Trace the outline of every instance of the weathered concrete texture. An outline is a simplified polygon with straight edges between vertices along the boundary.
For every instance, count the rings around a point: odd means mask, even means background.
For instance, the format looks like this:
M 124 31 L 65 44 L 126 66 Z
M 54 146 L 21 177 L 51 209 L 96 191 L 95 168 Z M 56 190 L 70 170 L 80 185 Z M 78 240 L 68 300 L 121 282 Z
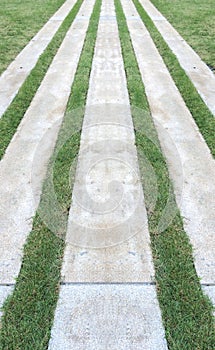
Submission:
M 129 100 L 115 14 L 113 1 L 104 1 L 102 8 L 98 31 L 87 99 L 87 103 L 82 132 L 80 149 L 68 225 L 66 240 L 66 246 L 62 274 L 64 282 L 105 282 L 152 281 L 154 275 L 146 213 L 143 194 L 140 179 L 133 127 L 129 104 Z
M 185 71 L 188 76 L 191 80 L 205 103 L 213 114 L 215 115 L 215 76 L 212 72 L 196 53 L 179 34 L 171 25 L 166 19 L 154 6 L 149 0 L 140 0 L 140 2 L 143 6 L 145 10 L 151 18 L 155 25 L 170 48 L 176 56 L 181 66 Z
M 161 317 L 156 295 L 155 286 L 151 285 L 83 285 L 67 285 L 61 286 L 60 297 L 55 316 L 55 323 L 53 328 L 49 345 L 49 350 L 110 350 L 163 350 L 168 348 L 164 337 L 164 332 L 161 325 Z
M 185 229 L 189 236 L 194 250 L 195 266 L 202 283 L 215 283 L 215 242 L 214 238 L 215 224 L 214 212 L 215 206 L 215 164 L 210 152 L 182 98 L 179 93 L 150 36 L 138 15 L 133 3 L 129 1 L 122 0 L 133 45 L 144 84 L 152 115 L 157 128 L 162 148 L 169 164 L 174 161 L 174 154 L 172 154 L 172 147 L 168 142 L 163 132 L 164 128 L 168 132 L 170 137 L 174 142 L 181 161 L 183 176 L 181 189 L 175 186 L 176 199 L 182 215 Z M 180 183 L 178 177 L 179 171 L 170 165 L 169 169 L 174 185 Z M 132 20 L 128 17 L 132 14 L 138 18 Z
M 39 57 L 46 48 L 59 28 L 63 21 L 66 17 L 72 8 L 76 1 L 77 0 L 67 0 L 61 7 L 48 21 L 40 31 L 34 36 L 28 44 L 19 54 L 15 59 L 2 74 L 0 78 L 0 119 L 16 95 L 19 89 L 29 74 L 36 64 Z
M 205 293 L 211 300 L 214 306 L 214 310 L 213 313 L 215 317 L 215 285 L 208 286 L 204 285 L 206 286 L 202 286 L 203 290 Z
M 151 255 L 146 213 L 143 194 L 140 182 L 136 150 L 134 142 L 134 134 L 129 105 L 129 101 L 121 53 L 113 0 L 103 0 L 87 100 L 87 104 L 82 133 L 80 150 L 67 232 L 65 253 L 62 274 L 64 283 L 61 287 L 49 349 L 66 350 L 74 349 L 81 350 L 102 350 L 109 349 L 118 350 L 135 349 L 158 350 L 167 349 L 155 287 L 152 283 L 138 284 L 123 284 L 110 282 L 151 281 L 154 274 Z M 93 283 L 104 281 L 109 283 Z M 76 283 L 81 281 L 90 283 Z
M 19 127 L 10 144 L 5 155 L 0 164 L 0 191 L 1 195 L 0 208 L 0 281 L 1 284 L 13 283 L 19 272 L 21 263 L 22 253 L 22 248 L 28 234 L 32 227 L 32 220 L 39 202 L 41 190 L 42 182 L 45 176 L 47 163 L 54 147 L 58 131 L 63 118 L 70 92 L 71 87 L 77 67 L 85 36 L 89 21 L 89 17 L 93 8 L 94 2 L 90 0 L 86 0 L 83 4 L 77 17 L 67 34 L 45 77 Z M 82 14 L 86 15 L 85 19 L 80 18 Z M 36 165 L 35 159 L 39 159 Z
M 3 312 L 1 311 L 1 307 L 2 307 L 4 302 L 9 295 L 10 294 L 12 293 L 14 287 L 12 286 L 0 286 L 0 317 L 2 316 Z

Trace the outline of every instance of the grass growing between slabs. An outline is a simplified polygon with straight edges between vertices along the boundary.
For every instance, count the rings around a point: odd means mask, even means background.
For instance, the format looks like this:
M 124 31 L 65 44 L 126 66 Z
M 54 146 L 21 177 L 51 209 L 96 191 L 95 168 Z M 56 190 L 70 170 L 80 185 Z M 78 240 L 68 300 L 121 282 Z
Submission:
M 215 140 L 214 136 L 215 132 L 215 119 L 213 115 L 209 110 L 203 101 L 192 83 L 178 62 L 176 56 L 172 52 L 156 28 L 152 21 L 143 8 L 138 0 L 133 0 L 135 6 L 141 18 L 149 32 L 172 77 L 185 102 L 193 117 L 211 152 L 214 158 L 215 156 Z
M 214 27 L 215 19 L 215 5 L 214 0 L 194 0 L 176 0 L 172 1 L 164 0 L 150 0 L 159 10 L 171 23 L 178 31 L 182 36 L 193 48 L 208 66 L 215 72 L 215 25 Z
M 116 10 L 120 37 L 129 93 L 136 138 L 136 144 L 139 156 L 141 177 L 143 183 L 147 210 L 148 214 L 152 248 L 156 273 L 157 291 L 166 333 L 169 349 L 173 350 L 213 349 L 215 341 L 215 333 L 212 312 L 212 306 L 209 300 L 203 293 L 194 267 L 192 255 L 192 249 L 187 236 L 183 229 L 182 219 L 176 205 L 166 163 L 160 148 L 158 138 L 149 110 L 144 88 L 131 42 L 124 14 L 119 0 L 115 0 Z M 144 158 L 147 158 L 155 173 L 158 191 L 156 206 L 151 209 L 150 196 L 150 192 L 153 188 L 149 178 L 146 175 L 145 163 Z M 168 211 L 164 211 L 168 206 L 175 209 L 175 213 L 173 221 L 169 221 L 168 227 L 162 231 L 160 229 L 165 223 L 164 218 L 168 219 Z
M 2 158 L 8 145 L 10 142 L 18 126 L 30 104 L 46 73 L 57 51 L 79 10 L 83 0 L 78 0 L 71 11 L 66 18 L 62 24 L 44 52 L 40 57 L 36 65 L 31 72 L 20 89 L 18 93 L 13 101 L 0 120 L 0 159 Z
M 83 119 L 85 102 L 87 94 L 92 61 L 98 25 L 101 4 L 101 0 L 97 0 L 90 21 L 84 45 L 75 77 L 67 107 L 67 111 L 59 133 L 57 144 L 48 168 L 47 177 L 44 183 L 42 195 L 39 207 L 33 223 L 33 227 L 24 249 L 24 255 L 21 270 L 17 280 L 14 292 L 5 302 L 0 335 L 0 349 L 5 350 L 39 350 L 43 350 L 47 348 L 59 290 L 60 271 L 64 247 L 63 237 L 65 234 L 72 189 L 70 166 L 76 159 L 79 148 L 81 128 Z M 55 187 L 54 191 L 58 198 L 57 202 L 60 207 L 55 207 L 51 193 L 53 182 Z M 49 228 L 54 222 L 54 230 Z M 53 180 L 48 176 L 53 173 Z M 50 217 L 50 212 L 57 217 Z
M 56 11 L 63 4 L 65 0 L 39 0 L 35 1 L 29 0 L 1 0 L 0 7 L 0 75 L 5 70 L 8 65 L 24 47 L 30 40 Z

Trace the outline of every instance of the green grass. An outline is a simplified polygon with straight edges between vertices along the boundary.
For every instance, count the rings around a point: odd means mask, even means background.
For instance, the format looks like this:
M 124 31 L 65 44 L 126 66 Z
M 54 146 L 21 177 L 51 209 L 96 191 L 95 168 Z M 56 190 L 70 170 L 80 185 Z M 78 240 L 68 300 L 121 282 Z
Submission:
M 193 117 L 211 152 L 214 158 L 215 154 L 215 140 L 214 136 L 215 132 L 215 119 L 213 115 L 202 100 L 200 96 L 192 83 L 184 71 L 179 64 L 175 56 L 169 48 L 149 17 L 144 10 L 138 0 L 133 0 L 139 14 L 147 28 L 165 63 L 172 77 L 184 100 Z
M 101 0 L 97 0 L 90 21 L 84 45 L 73 85 L 64 120 L 58 136 L 58 139 L 54 153 L 50 161 L 46 179 L 43 186 L 43 191 L 40 204 L 35 218 L 34 219 L 32 232 L 30 234 L 24 249 L 24 256 L 20 273 L 17 280 L 14 292 L 7 300 L 4 305 L 4 315 L 2 319 L 2 326 L 0 336 L 0 349 L 5 350 L 43 350 L 47 348 L 56 305 L 58 297 L 59 287 L 60 271 L 64 247 L 64 241 L 62 237 L 65 235 L 66 225 L 71 198 L 72 184 L 69 180 L 70 170 L 71 163 L 76 159 L 79 150 L 80 134 L 84 112 L 85 101 L 87 94 L 92 61 L 97 32 L 98 22 L 101 4 Z M 57 214 L 61 221 L 56 221 L 53 216 L 53 222 L 57 224 L 55 228 L 57 234 L 54 234 L 45 224 L 41 217 L 41 213 L 47 210 L 47 206 L 50 199 L 49 195 L 50 177 L 49 176 L 53 169 L 54 177 L 55 190 L 58 197 L 60 210 Z
M 0 75 L 5 70 L 8 65 L 17 55 L 46 22 L 57 10 L 64 2 L 66 0 L 39 0 L 35 1 L 29 0 L 1 0 L 0 5 Z
M 182 36 L 193 48 L 206 63 L 215 71 L 215 25 L 214 27 L 215 19 L 215 4 L 214 0 L 173 0 L 175 1 L 167 0 L 151 0 L 152 2 L 159 10 L 170 22 L 178 31 Z
M 156 131 L 151 117 L 145 92 L 131 42 L 123 11 L 119 0 L 115 0 L 118 24 L 129 94 L 136 137 L 136 142 L 139 158 L 141 176 L 145 193 L 150 193 L 150 179 L 147 178 L 144 159 L 147 158 L 152 165 L 156 175 L 158 190 L 158 195 L 155 208 L 150 208 L 150 196 L 146 198 L 146 202 L 153 255 L 156 273 L 156 277 L 157 291 L 166 333 L 168 344 L 170 350 L 213 350 L 215 341 L 215 333 L 212 312 L 212 306 L 210 301 L 203 293 L 194 267 L 192 255 L 192 249 L 187 236 L 183 229 L 182 219 L 176 205 L 173 190 L 170 202 L 175 208 L 175 215 L 174 219 L 164 231 L 160 232 L 161 223 L 165 211 L 169 198 L 169 191 L 172 187 L 169 177 L 167 165 L 161 151 Z
M 36 65 L 27 78 L 13 101 L 9 107 L 0 120 L 0 159 L 2 158 L 8 145 L 10 142 L 18 126 L 30 104 L 46 73 L 60 45 L 63 40 L 77 13 L 83 1 L 84 0 L 78 0 L 73 8 L 64 21 L 61 26 L 44 52 L 40 57 Z

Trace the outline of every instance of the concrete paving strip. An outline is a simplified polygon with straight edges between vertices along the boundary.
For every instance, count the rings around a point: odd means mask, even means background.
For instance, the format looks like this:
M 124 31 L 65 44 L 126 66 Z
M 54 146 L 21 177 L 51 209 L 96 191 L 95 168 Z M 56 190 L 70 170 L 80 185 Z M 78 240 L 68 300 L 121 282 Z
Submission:
M 133 126 L 129 104 L 129 100 L 115 14 L 113 0 L 105 0 L 102 7 L 90 79 L 78 161 L 75 184 L 73 189 L 72 204 L 69 215 L 64 262 L 62 272 L 64 282 L 98 282 L 152 281 L 154 275 L 144 199 L 139 174 L 138 163 Z
M 167 350 L 166 343 L 161 325 L 161 318 L 156 296 L 155 286 L 137 285 L 90 285 L 80 284 L 72 286 L 67 285 L 61 286 L 61 297 L 56 310 L 54 326 L 52 330 L 52 338 L 49 344 L 49 350 L 131 350 Z
M 50 42 L 64 20 L 71 10 L 77 0 L 67 0 L 58 10 L 48 21 L 44 26 L 31 40 L 27 45 L 19 54 L 15 59 L 2 74 L 0 78 L 0 118 L 4 113 L 7 109 L 16 95 L 19 89 L 22 85 L 32 69 L 34 68 L 38 59 Z
M 49 350 L 86 349 L 148 349 L 167 349 L 155 287 L 150 243 L 144 199 L 140 181 L 133 125 L 130 111 L 128 94 L 113 0 L 103 0 L 88 93 L 86 110 L 82 132 L 80 149 L 68 225 L 65 254 L 62 271 L 62 284 L 49 346 Z M 138 284 L 126 282 L 140 282 Z
M 170 48 L 176 56 L 181 66 L 185 71 L 188 76 L 194 85 L 201 97 L 212 113 L 215 115 L 215 76 L 211 70 L 207 66 L 196 53 L 188 44 L 171 25 L 167 20 L 156 8 L 149 0 L 139 0 L 143 7 L 147 13 L 151 18 L 158 30 Z
M 190 238 L 192 244 L 196 270 L 203 284 L 215 284 L 215 242 L 214 238 L 215 220 L 214 215 L 215 201 L 215 164 L 210 152 L 195 123 L 172 79 L 150 36 L 142 22 L 132 2 L 130 1 L 122 0 L 123 5 L 134 49 L 144 84 L 152 115 L 156 126 L 163 151 L 167 159 L 171 178 L 174 184 L 177 203 L 180 209 L 183 219 L 184 227 Z M 175 145 L 176 153 L 169 140 L 170 138 Z M 181 169 L 178 168 L 177 164 L 181 164 Z M 177 175 L 183 173 L 183 178 Z M 130 17 L 133 13 L 133 19 Z
M 28 234 L 32 228 L 32 223 L 40 198 L 42 183 L 46 173 L 47 164 L 53 150 L 66 107 L 80 56 L 93 7 L 94 1 L 86 0 L 83 4 L 73 24 L 69 30 L 50 67 L 28 110 L 27 111 L 0 164 L 0 191 L 1 195 L 0 204 L 0 284 L 13 284 L 20 270 L 22 255 L 22 248 Z

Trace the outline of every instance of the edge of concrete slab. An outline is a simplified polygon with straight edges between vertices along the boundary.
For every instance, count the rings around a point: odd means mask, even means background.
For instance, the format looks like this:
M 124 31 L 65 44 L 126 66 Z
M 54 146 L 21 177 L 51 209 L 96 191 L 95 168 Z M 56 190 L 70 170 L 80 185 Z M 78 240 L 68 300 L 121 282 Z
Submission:
M 7 297 L 13 292 L 14 286 L 15 285 L 0 285 L 0 318 L 2 317 L 3 313 L 1 310 L 2 307 Z

